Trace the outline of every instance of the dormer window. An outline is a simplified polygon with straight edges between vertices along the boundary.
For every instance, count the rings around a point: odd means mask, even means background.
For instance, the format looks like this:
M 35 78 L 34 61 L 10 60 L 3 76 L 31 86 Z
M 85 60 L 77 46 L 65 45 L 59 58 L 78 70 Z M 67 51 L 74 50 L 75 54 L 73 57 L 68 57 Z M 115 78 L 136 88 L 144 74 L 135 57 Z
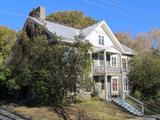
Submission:
M 104 36 L 100 35 L 99 36 L 99 43 L 100 45 L 104 45 Z

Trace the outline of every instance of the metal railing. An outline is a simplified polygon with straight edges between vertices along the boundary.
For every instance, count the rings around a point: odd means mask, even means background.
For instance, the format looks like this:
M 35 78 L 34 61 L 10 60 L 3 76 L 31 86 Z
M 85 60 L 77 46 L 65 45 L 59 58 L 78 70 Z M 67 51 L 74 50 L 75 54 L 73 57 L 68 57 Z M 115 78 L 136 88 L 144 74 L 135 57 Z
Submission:
M 128 98 L 139 104 L 140 104 L 141 108 L 141 110 L 144 116 L 144 103 L 134 97 L 133 97 L 129 95 L 128 94 Z

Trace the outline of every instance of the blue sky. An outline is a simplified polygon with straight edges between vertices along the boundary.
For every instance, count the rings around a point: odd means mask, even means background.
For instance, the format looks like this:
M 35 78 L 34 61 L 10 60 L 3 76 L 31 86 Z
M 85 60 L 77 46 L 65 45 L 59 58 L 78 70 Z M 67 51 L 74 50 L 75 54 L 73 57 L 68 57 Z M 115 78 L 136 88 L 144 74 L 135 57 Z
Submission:
M 160 12 L 159 8 L 160 4 L 160 0 L 153 0 L 155 1 L 147 0 L 11 0 L 4 0 L 6 1 L 1 1 L 0 8 L 0 25 L 6 26 L 16 30 L 19 30 L 23 25 L 27 15 L 28 15 L 29 11 L 36 7 L 41 5 L 45 7 L 46 9 L 46 13 L 47 15 L 54 12 L 58 11 L 71 10 L 78 10 L 82 11 L 87 15 L 92 17 L 98 20 L 106 20 L 113 32 L 129 32 L 133 35 L 135 35 L 138 33 L 143 32 L 147 32 L 155 28 L 159 28 L 160 26 Z M 14 15 L 12 13 L 19 13 L 20 14 L 25 15 L 25 17 L 20 16 L 18 15 Z M 11 13 L 6 13 L 8 12 L 6 11 L 13 12 Z

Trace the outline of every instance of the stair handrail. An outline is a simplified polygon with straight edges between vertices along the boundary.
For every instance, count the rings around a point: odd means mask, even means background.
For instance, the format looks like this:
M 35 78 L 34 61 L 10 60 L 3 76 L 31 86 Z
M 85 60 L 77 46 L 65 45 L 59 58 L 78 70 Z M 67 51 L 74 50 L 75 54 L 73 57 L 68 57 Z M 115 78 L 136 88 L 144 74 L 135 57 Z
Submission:
M 130 95 L 128 95 L 129 98 L 135 101 L 140 104 L 141 104 L 141 109 L 144 116 L 144 103 L 136 98 Z

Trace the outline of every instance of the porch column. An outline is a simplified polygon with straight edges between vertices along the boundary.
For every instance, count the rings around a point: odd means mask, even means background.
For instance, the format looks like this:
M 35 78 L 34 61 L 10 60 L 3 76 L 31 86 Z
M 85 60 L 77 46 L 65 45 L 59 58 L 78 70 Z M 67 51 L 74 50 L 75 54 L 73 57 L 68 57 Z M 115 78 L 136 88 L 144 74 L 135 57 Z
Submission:
M 106 55 L 106 51 L 104 49 L 104 70 L 105 74 L 107 72 L 107 68 Z
M 89 50 L 90 59 L 91 63 L 91 71 L 90 76 L 93 82 L 93 68 L 94 70 L 93 66 L 94 68 L 93 64 L 92 53 L 92 52 L 93 51 Z
M 108 87 L 107 74 L 107 69 L 106 56 L 106 51 L 104 49 L 104 68 L 105 76 L 104 74 L 105 86 L 105 100 L 109 100 L 108 97 Z
M 124 76 L 122 74 L 121 79 L 121 83 L 122 81 L 121 86 L 121 98 L 125 98 L 124 91 Z
M 123 72 L 120 77 L 121 77 L 121 87 L 120 94 L 121 98 L 124 98 L 124 83 Z M 120 52 L 119 56 L 120 54 L 120 64 L 121 70 L 123 68 L 122 63 L 122 54 Z

